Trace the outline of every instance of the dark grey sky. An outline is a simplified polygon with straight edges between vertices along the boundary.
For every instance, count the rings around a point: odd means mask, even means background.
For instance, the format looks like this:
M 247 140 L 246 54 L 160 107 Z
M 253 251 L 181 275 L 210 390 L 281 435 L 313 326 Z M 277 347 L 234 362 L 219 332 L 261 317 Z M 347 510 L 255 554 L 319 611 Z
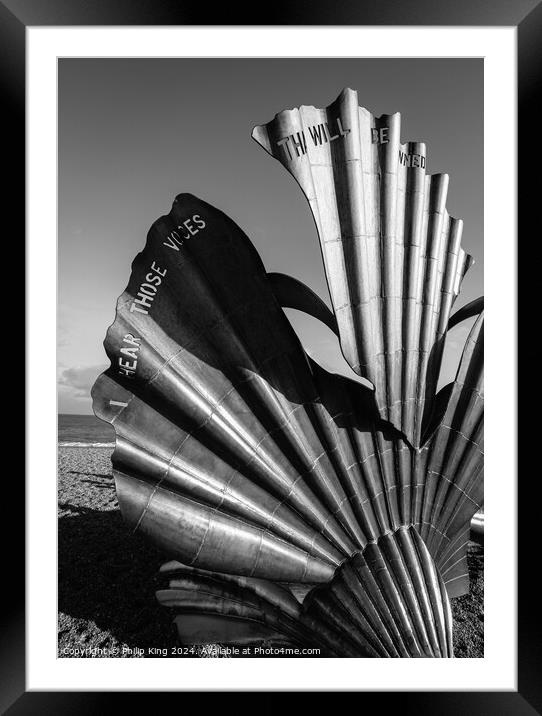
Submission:
M 463 245 L 477 260 L 464 282 L 457 307 L 483 293 L 483 61 L 479 59 L 66 59 L 59 60 L 59 348 L 59 412 L 91 413 L 90 386 L 106 364 L 102 343 L 108 325 L 113 321 L 116 299 L 127 284 L 132 259 L 144 246 L 147 231 L 155 219 L 168 212 L 176 194 L 189 191 L 226 212 L 250 237 L 269 271 L 287 272 L 306 283 L 329 303 L 317 235 L 308 206 L 292 176 L 251 139 L 252 126 L 269 121 L 278 111 L 303 104 L 324 107 L 334 100 L 344 86 L 357 90 L 361 104 L 376 115 L 401 111 L 403 141 L 424 141 L 427 145 L 427 171 L 451 174 L 447 206 L 450 214 L 465 220 Z M 330 331 L 312 319 L 291 310 L 287 312 L 310 354 L 326 366 L 351 375 Z M 467 325 L 451 333 L 442 378 L 452 379 Z

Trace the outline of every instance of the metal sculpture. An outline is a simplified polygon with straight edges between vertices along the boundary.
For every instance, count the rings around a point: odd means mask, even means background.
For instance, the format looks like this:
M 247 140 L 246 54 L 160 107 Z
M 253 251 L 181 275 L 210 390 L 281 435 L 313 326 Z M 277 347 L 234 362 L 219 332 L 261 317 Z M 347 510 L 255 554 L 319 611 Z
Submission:
M 294 647 L 316 648 L 323 657 L 436 657 L 447 658 L 452 656 L 452 620 L 448 597 L 443 583 L 425 545 L 414 528 L 402 527 L 395 532 L 384 535 L 340 565 L 331 583 L 312 588 L 301 605 L 287 590 L 265 581 L 197 570 L 175 563 L 166 564 L 162 574 L 168 584 L 156 593 L 160 602 L 175 612 L 179 620 L 195 613 L 234 621 L 239 625 L 258 625 L 257 638 L 277 639 Z M 237 627 L 236 634 L 244 632 Z
M 119 505 L 127 523 L 150 538 L 178 562 L 163 571 L 169 582 L 157 597 L 174 611 L 258 625 L 289 643 L 312 644 L 333 656 L 452 656 L 449 598 L 467 591 L 466 548 L 471 520 L 482 504 L 482 317 L 478 318 L 468 338 L 455 381 L 437 393 L 436 382 L 446 326 L 480 311 L 479 303 L 449 318 L 451 305 L 468 261 L 459 246 L 460 225 L 445 215 L 441 195 L 433 213 L 429 179 L 426 192 L 411 201 L 419 225 L 432 224 L 431 230 L 409 228 L 409 236 L 424 246 L 404 243 L 399 250 L 406 259 L 377 262 L 377 274 L 382 276 L 383 298 L 343 310 L 337 303 L 340 275 L 329 269 L 328 235 L 319 223 L 335 310 L 331 312 L 320 298 L 294 278 L 266 272 L 258 254 L 241 229 L 222 212 L 191 195 L 178 195 L 170 212 L 152 225 L 144 250 L 137 257 L 104 344 L 112 365 L 93 385 L 94 411 L 114 426 L 117 438 L 112 458 Z M 316 316 L 337 333 L 354 368 L 375 380 L 375 392 L 353 380 L 327 372 L 306 354 L 280 306 L 292 306 Z M 292 116 L 320 120 L 322 110 L 304 109 L 280 115 L 264 130 L 270 145 L 284 146 L 277 132 L 291 131 Z M 391 267 L 400 265 L 426 304 L 388 292 Z M 328 111 L 348 138 L 354 93 L 347 90 Z M 360 222 L 358 209 L 349 208 L 360 170 L 348 157 L 339 170 L 351 177 L 350 192 L 337 202 Z M 385 254 L 391 237 L 391 208 L 383 201 L 388 217 L 372 235 L 373 250 Z M 356 229 L 329 242 L 350 258 L 358 236 Z M 424 183 L 406 170 L 402 185 L 408 192 Z M 282 585 L 306 584 L 303 603 Z M 416 347 L 401 365 L 397 340 Z M 379 156 L 392 166 L 389 153 L 371 149 L 375 173 Z M 325 196 L 320 187 L 315 212 L 323 201 L 336 202 L 337 191 Z M 358 261 L 371 287 L 378 286 L 364 260 Z M 348 292 L 363 291 L 348 274 Z M 389 125 L 398 148 L 397 117 Z M 371 339 L 387 354 L 380 363 Z M 364 373 L 358 356 L 369 356 Z M 397 189 L 397 181 L 384 177 L 383 182 Z M 388 342 L 394 325 L 400 338 Z M 383 123 L 371 119 L 379 133 Z
M 324 109 L 306 106 L 281 112 L 270 123 L 254 128 L 253 138 L 282 163 L 298 182 L 310 205 L 318 231 L 324 264 L 344 356 L 355 372 L 373 382 L 380 415 L 400 429 L 415 448 L 421 445 L 425 426 L 430 418 L 443 349 L 443 341 L 451 309 L 471 260 L 460 246 L 463 222 L 450 217 L 445 209 L 448 175 L 426 175 L 426 147 L 421 142 L 400 143 L 400 113 L 376 117 L 358 105 L 357 92 L 346 88 L 330 106 Z

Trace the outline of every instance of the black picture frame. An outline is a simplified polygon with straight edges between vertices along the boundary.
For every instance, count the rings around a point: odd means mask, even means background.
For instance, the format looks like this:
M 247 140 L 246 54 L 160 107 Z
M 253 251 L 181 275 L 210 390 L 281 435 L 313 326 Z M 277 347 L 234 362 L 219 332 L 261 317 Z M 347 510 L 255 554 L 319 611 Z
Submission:
M 12 237 L 20 237 L 25 207 L 25 29 L 29 26 L 103 25 L 381 25 L 518 26 L 518 202 L 519 230 L 526 239 L 527 226 L 536 227 L 538 190 L 534 174 L 541 147 L 533 147 L 537 123 L 535 108 L 542 84 L 542 7 L 539 0 L 455 0 L 449 3 L 442 0 L 381 0 L 369 3 L 352 0 L 340 2 L 291 0 L 262 8 L 225 4 L 213 10 L 201 3 L 166 0 L 150 3 L 145 0 L 119 0 L 115 2 L 75 0 L 0 0 L 0 75 L 4 110 L 3 115 L 5 155 L 12 154 L 3 167 L 8 180 L 3 197 L 13 224 Z M 542 641 L 538 616 L 537 565 L 531 545 L 537 544 L 536 524 L 539 501 L 533 495 L 533 473 L 525 470 L 519 487 L 518 650 L 518 690 L 514 692 L 483 692 L 365 693 L 360 696 L 359 708 L 398 709 L 404 714 L 519 714 L 542 713 Z M 5 539 L 3 595 L 7 602 L 0 613 L 1 625 L 0 668 L 2 673 L 0 707 L 11 716 L 22 714 L 88 714 L 128 708 L 127 699 L 137 698 L 138 708 L 145 708 L 153 694 L 120 692 L 27 692 L 25 687 L 24 566 L 24 519 L 19 518 Z M 24 509 L 24 483 L 14 470 L 4 485 L 10 505 L 18 505 L 19 515 Z M 523 281 L 521 291 L 523 309 L 520 326 L 529 322 L 529 306 L 536 305 L 536 282 Z M 523 446 L 535 444 L 536 422 L 526 421 L 522 428 Z M 233 703 L 240 708 L 235 693 L 217 693 L 221 708 Z M 277 693 L 265 698 L 265 709 L 276 708 Z M 524 357 L 525 364 L 535 360 L 532 341 Z M 180 707 L 179 695 L 172 694 Z

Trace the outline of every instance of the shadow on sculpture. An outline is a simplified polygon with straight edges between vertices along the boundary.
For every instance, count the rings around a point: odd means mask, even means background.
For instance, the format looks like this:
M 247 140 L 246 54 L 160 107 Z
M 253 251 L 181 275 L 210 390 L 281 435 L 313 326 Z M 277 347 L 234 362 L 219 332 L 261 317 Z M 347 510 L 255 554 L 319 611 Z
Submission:
M 460 246 L 462 222 L 449 218 L 445 209 L 447 176 L 426 177 L 424 145 L 400 145 L 398 116 L 375 118 L 357 106 L 357 95 L 348 90 L 327 111 L 304 107 L 279 114 L 268 126 L 256 128 L 254 136 L 294 174 L 310 202 L 318 229 L 334 312 L 294 279 L 269 277 L 249 239 L 225 214 L 188 193 L 177 196 L 169 215 L 152 224 L 145 248 L 132 263 L 132 274 L 104 343 L 111 365 L 93 387 L 94 412 L 116 428 L 116 448 L 112 458 L 119 504 L 126 522 L 180 563 L 169 587 L 159 591 L 160 600 L 174 610 L 244 621 L 255 620 L 290 640 L 316 643 L 332 656 L 453 656 L 449 599 L 468 590 L 467 549 L 471 519 L 482 503 L 483 360 L 481 316 L 469 332 L 455 381 L 438 393 L 436 387 L 451 308 L 470 260 Z M 325 370 L 306 355 L 280 304 L 306 311 L 338 332 L 343 353 L 355 373 L 372 381 L 374 390 Z M 271 586 L 258 594 L 247 580 L 314 585 L 302 603 L 280 600 Z M 329 135 L 331 119 L 343 134 Z

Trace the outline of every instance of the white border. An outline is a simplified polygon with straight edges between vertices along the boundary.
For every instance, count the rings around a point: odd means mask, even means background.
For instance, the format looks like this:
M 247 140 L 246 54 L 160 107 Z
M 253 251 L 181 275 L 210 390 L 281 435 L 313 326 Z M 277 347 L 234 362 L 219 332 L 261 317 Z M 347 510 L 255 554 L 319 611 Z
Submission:
M 516 690 L 516 529 L 515 406 L 514 387 L 516 220 L 516 28 L 507 28 L 293 27 L 193 28 L 38 28 L 27 28 L 27 118 L 28 345 L 27 602 L 27 689 L 32 690 L 225 690 L 272 689 L 469 690 Z M 277 56 L 278 47 L 282 56 L 407 57 L 485 57 L 485 272 L 487 369 L 485 540 L 485 655 L 484 659 L 427 660 L 422 669 L 416 660 L 358 660 L 296 659 L 291 665 L 288 660 L 246 659 L 68 659 L 56 658 L 56 380 L 55 330 L 56 302 L 56 187 L 57 57 Z

